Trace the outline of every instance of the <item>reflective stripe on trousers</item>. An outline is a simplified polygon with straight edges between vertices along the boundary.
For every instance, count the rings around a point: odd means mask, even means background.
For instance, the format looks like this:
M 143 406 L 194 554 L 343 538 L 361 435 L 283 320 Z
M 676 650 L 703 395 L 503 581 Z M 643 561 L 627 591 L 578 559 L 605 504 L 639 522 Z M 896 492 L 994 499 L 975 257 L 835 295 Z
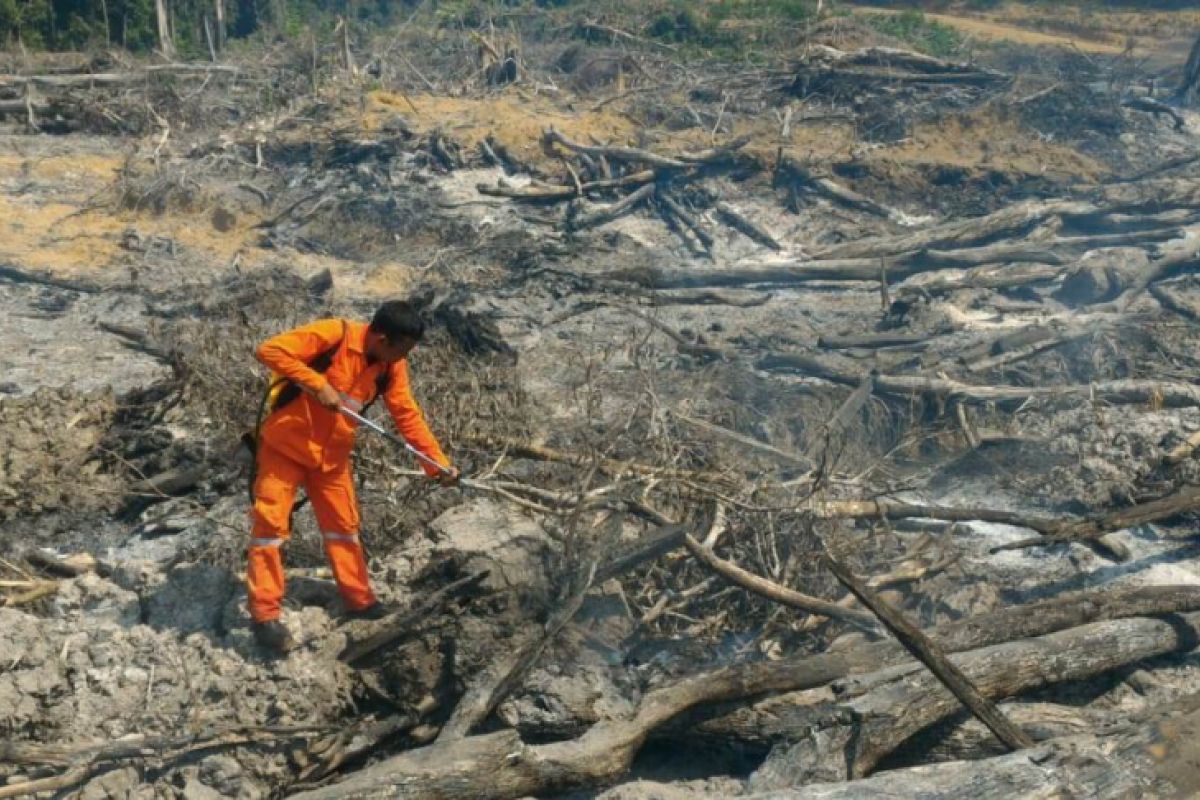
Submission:
M 340 593 L 346 606 L 354 611 L 374 604 L 364 553 L 358 536 L 359 516 L 348 463 L 332 470 L 308 469 L 264 442 L 259 448 L 257 476 L 254 489 L 255 501 L 252 517 L 252 536 L 248 550 L 247 583 L 250 613 L 256 621 L 269 621 L 280 617 L 285 586 L 281 546 L 290 536 L 290 517 L 297 486 L 304 485 L 323 536 L 324 548 Z

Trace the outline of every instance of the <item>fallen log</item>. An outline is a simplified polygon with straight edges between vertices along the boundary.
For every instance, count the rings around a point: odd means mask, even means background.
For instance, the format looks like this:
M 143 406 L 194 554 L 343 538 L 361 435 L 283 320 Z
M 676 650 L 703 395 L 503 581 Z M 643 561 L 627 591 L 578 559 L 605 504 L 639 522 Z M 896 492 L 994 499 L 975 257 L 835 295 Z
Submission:
M 718 217 L 728 225 L 757 243 L 775 251 L 781 251 L 783 247 L 770 232 L 747 217 L 727 202 L 719 201 L 713 205 Z
M 587 214 L 579 215 L 569 219 L 569 226 L 572 231 L 584 230 L 605 224 L 618 218 L 654 195 L 656 186 L 653 182 L 645 185 L 616 202 Z
M 145 82 L 149 77 L 160 74 L 207 76 L 214 74 L 238 75 L 242 70 L 237 67 L 229 65 L 207 64 L 166 64 L 149 66 L 137 71 L 99 73 L 24 75 L 0 74 L 0 88 L 27 85 L 32 85 L 42 88 L 60 88 L 106 86 L 123 86 Z
M 927 635 L 937 640 L 946 653 L 960 652 L 1043 635 L 1101 621 L 1179 612 L 1200 611 L 1200 586 L 1122 587 L 1072 593 L 938 625 L 926 630 Z M 809 669 L 810 689 L 846 678 L 906 664 L 905 671 L 918 669 L 897 641 L 856 644 L 802 659 Z M 794 703 L 795 699 L 784 694 L 717 717 L 710 713 L 707 720 L 697 725 L 697 732 L 737 737 L 748 742 L 767 743 L 780 740 L 783 734 L 771 720 L 781 716 L 772 710 Z
M 820 447 L 820 455 L 815 457 L 820 465 L 818 472 L 821 478 L 826 477 L 833 471 L 837 455 L 835 445 L 840 446 L 842 436 L 854 419 L 858 416 L 872 394 L 874 389 L 874 373 L 869 373 L 863 377 L 854 391 L 849 394 L 832 417 L 815 430 L 806 443 L 806 451 L 815 453 Z
M 912 225 L 913 219 L 903 212 L 884 205 L 841 185 L 830 179 L 814 175 L 806 168 L 788 157 L 782 157 L 776 168 L 776 180 L 777 184 L 783 177 L 806 189 L 846 207 L 872 214 L 902 225 Z
M 1083 735 L 1057 739 L 1029 750 L 980 761 L 961 761 L 889 771 L 868 779 L 833 783 L 809 784 L 802 788 L 750 793 L 745 800 L 861 800 L 865 798 L 921 798 L 925 800 L 1008 800 L 1027 797 L 1081 797 L 1104 798 L 1143 797 L 1194 797 L 1200 788 L 1191 765 L 1195 729 L 1200 725 L 1200 697 L 1188 698 L 1149 720 L 1130 725 L 1112 736 Z
M 972 385 L 946 378 L 878 375 L 875 379 L 875 387 L 880 393 L 902 397 L 925 394 L 972 405 L 995 404 L 1002 406 L 1015 406 L 1032 399 L 1059 400 L 1084 398 L 1116 405 L 1141 404 L 1175 408 L 1200 406 L 1200 386 L 1173 381 L 1117 380 L 1085 384 L 1028 387 Z M 864 373 L 804 354 L 776 353 L 765 356 L 756 362 L 756 368 L 766 371 L 780 370 L 803 373 L 845 385 L 855 385 L 864 377 Z
M 1193 41 L 1178 85 L 1171 96 L 1172 101 L 1186 107 L 1195 107 L 1198 94 L 1200 94 L 1200 36 Z
M 1109 532 L 1165 520 L 1200 509 L 1200 486 L 1185 486 L 1166 496 L 1113 511 L 1088 519 L 1058 524 L 1057 528 L 1043 537 L 1018 541 L 994 547 L 991 552 L 995 552 L 1064 543 L 1094 540 Z
M 1066 259 L 1052 248 L 1060 246 L 1069 246 L 1074 243 L 1064 240 L 1054 240 L 1047 242 L 1033 242 L 1000 243 L 976 247 L 966 247 L 955 249 L 927 249 L 914 254 L 911 258 L 930 267 L 951 268 L 962 268 L 982 266 L 993 264 L 1030 263 L 1057 265 L 1066 264 Z
M 594 460 L 587 455 L 562 450 L 505 436 L 479 435 L 468 438 L 469 443 L 505 453 L 513 457 L 564 463 L 586 468 L 591 466 Z M 675 467 L 664 467 L 638 462 L 606 458 L 599 460 L 600 469 L 609 474 L 618 474 L 626 472 L 659 477 L 721 482 L 725 477 L 713 471 L 683 469 Z
M 1175 447 L 1164 456 L 1164 463 L 1169 466 L 1174 466 L 1190 458 L 1200 445 L 1200 430 L 1188 436 L 1186 440 Z
M 44 745 L 11 741 L 0 745 L 0 762 L 28 766 L 39 765 L 71 767 L 59 775 L 0 787 L 0 798 L 18 797 L 73 788 L 114 762 L 154 760 L 159 765 L 168 764 L 200 751 L 221 747 L 265 745 L 277 747 L 280 741 L 309 738 L 326 728 L 315 726 L 284 726 L 253 728 L 243 726 L 205 733 L 176 736 L 153 736 L 137 735 L 99 744 Z
M 1147 291 L 1166 309 L 1194 322 L 1200 322 L 1200 304 L 1181 296 L 1162 284 L 1150 284 Z
M 882 204 L 843 186 L 827 178 L 809 177 L 805 183 L 817 193 L 846 207 L 866 212 L 883 218 L 900 225 L 914 225 L 914 219 L 900 210 Z
M 863 83 L 872 82 L 886 85 L 895 84 L 957 84 L 983 86 L 1010 80 L 1006 74 L 967 65 L 943 61 L 893 48 L 874 47 L 848 52 L 821 45 L 809 45 L 807 56 L 798 69 L 789 91 L 801 97 L 845 90 L 861 90 Z
M 0 606 L 7 607 L 15 607 L 30 604 L 42 599 L 54 595 L 59 591 L 60 585 L 58 581 L 34 580 L 30 581 L 0 581 L 0 588 L 4 589 L 21 590 L 19 593 L 0 597 Z
M 649 304 L 654 306 L 695 304 L 700 305 L 727 305 L 733 307 L 746 308 L 764 305 L 772 299 L 773 293 L 744 290 L 700 289 L 682 289 L 671 291 L 658 291 L 649 293 L 647 299 Z
M 751 790 L 779 789 L 822 780 L 865 777 L 884 758 L 912 735 L 957 711 L 959 702 L 935 677 L 924 671 L 915 671 L 871 687 L 857 697 L 824 699 L 797 714 L 791 723 L 800 739 L 793 744 L 777 746 L 750 780 Z M 1045 686 L 1092 677 L 1151 657 L 1194 649 L 1199 635 L 1200 614 L 1193 613 L 1170 621 L 1142 617 L 1094 623 L 1032 639 L 1012 642 L 956 655 L 952 662 L 989 698 L 1008 697 Z
M 101 330 L 119 337 L 127 347 L 169 364 L 175 360 L 170 349 L 161 345 L 154 341 L 149 333 L 129 326 L 114 324 L 102 321 L 97 324 Z
M 1192 209 L 1200 208 L 1200 189 L 1192 179 L 1184 174 L 1166 177 L 1133 181 L 1126 180 L 1109 183 L 1099 187 L 1096 193 L 1098 203 L 1103 205 L 1103 210 L 1114 213 L 1160 213 L 1166 210 L 1185 208 Z M 1190 161 L 1185 157 L 1160 164 L 1152 170 L 1190 165 Z
M 753 449 L 771 456 L 785 463 L 805 469 L 812 469 L 813 463 L 810 459 L 802 455 L 786 451 L 769 444 L 713 423 L 677 412 L 671 412 L 674 417 L 692 426 L 737 443 L 741 447 Z
M 1200 160 L 1200 155 L 1186 155 L 1168 159 L 1157 164 L 1144 169 L 1127 177 L 1112 181 L 1110 185 L 1121 183 L 1139 183 L 1173 170 L 1188 166 Z
M 1011 330 L 1006 329 L 987 339 L 958 350 L 954 355 L 954 359 L 965 365 L 970 365 L 982 359 L 1003 355 L 1024 350 L 1028 347 L 1054 339 L 1063 333 L 1064 323 L 1053 319 L 1047 322 L 1034 324 Z
M 1158 257 L 1152 262 L 1151 269 L 1145 272 L 1111 304 L 1118 310 L 1124 311 L 1152 284 L 1174 275 L 1186 269 L 1195 267 L 1200 260 L 1200 227 L 1185 228 L 1182 237 L 1164 243 L 1159 249 Z
M 1179 112 L 1167 104 L 1149 97 L 1142 96 L 1128 97 L 1120 103 L 1122 107 L 1157 115 L 1161 114 L 1171 118 L 1175 130 L 1182 130 L 1185 126 L 1185 119 Z
M 104 287 L 96 283 L 87 280 L 62 278 L 42 273 L 24 271 L 10 266 L 0 265 L 0 280 L 21 284 L 30 284 L 47 286 L 82 293 L 99 293 L 104 291 Z
M 604 785 L 624 774 L 647 736 L 667 721 L 700 704 L 734 700 L 759 694 L 821 686 L 846 674 L 857 663 L 863 671 L 878 669 L 889 652 L 903 661 L 903 650 L 893 641 L 864 645 L 850 653 L 828 653 L 813 657 L 738 665 L 698 674 L 647 693 L 631 718 L 599 722 L 577 739 L 537 746 L 526 745 L 514 731 L 503 731 L 408 751 L 361 770 L 343 782 L 296 795 L 309 800 L 381 797 L 404 798 L 516 798 L 566 787 Z M 984 642 L 1029 636 L 1112 616 L 1158 613 L 1200 609 L 1200 587 L 1132 587 L 1076 595 L 1014 608 L 936 628 L 932 632 L 948 650 L 979 648 Z
M 1030 282 L 1028 275 L 1057 277 L 1061 272 L 1062 257 L 1045 248 L 1022 245 L 998 245 L 984 248 L 966 248 L 950 251 L 918 251 L 898 253 L 883 257 L 845 258 L 769 261 L 717 270 L 704 270 L 652 267 L 615 271 L 608 274 L 609 279 L 624 280 L 655 289 L 708 286 L 739 286 L 757 284 L 796 284 L 825 281 L 879 282 L 882 266 L 890 280 L 910 279 L 923 273 L 945 270 L 958 265 L 967 266 L 992 263 L 989 269 L 1000 272 L 1017 271 L 1016 286 Z M 1003 263 L 997 264 L 986 259 L 995 259 Z M 1051 266 L 1038 268 L 1042 262 Z
M 631 282 L 652 289 L 665 289 L 712 286 L 725 287 L 758 284 L 792 284 L 816 281 L 865 281 L 878 282 L 880 263 L 877 259 L 848 259 L 849 260 L 801 261 L 784 261 L 723 269 L 680 269 L 649 267 L 613 271 L 606 276 L 611 279 Z
M 1118 212 L 1103 212 L 1088 216 L 1064 216 L 1064 228 L 1087 234 L 1100 230 L 1110 233 L 1124 233 L 1142 231 L 1149 229 L 1186 226 L 1196 221 L 1196 209 L 1178 208 L 1155 213 L 1143 213 L 1133 214 Z M 1187 156 L 1188 164 L 1200 159 L 1200 156 Z
M 1034 741 L 998 709 L 946 655 L 938 645 L 900 612 L 885 601 L 847 568 L 832 556 L 826 555 L 825 563 L 838 580 L 865 606 L 876 616 L 909 653 L 919 660 L 939 682 L 1010 750 L 1032 747 Z
M 691 214 L 667 192 L 660 190 L 655 195 L 658 202 L 664 205 L 672 215 L 682 222 L 691 232 L 707 252 L 711 252 L 715 240 L 704 228 L 695 217 Z
M 711 251 L 695 233 L 698 227 L 694 220 L 690 222 L 676 214 L 668 204 L 661 202 L 656 202 L 654 206 L 658 214 L 669 231 L 678 237 L 693 257 L 706 257 L 711 258 Z
M 426 596 L 409 610 L 395 613 L 379 621 L 364 625 L 362 632 L 350 636 L 338 656 L 339 660 L 352 665 L 359 664 L 408 635 L 414 627 L 427 620 L 448 601 L 470 591 L 489 576 L 486 570 L 459 579 Z
M 55 744 L 15 741 L 0 742 L 0 763 L 26 766 L 67 767 L 85 762 L 92 767 L 108 762 L 147 757 L 168 757 L 176 751 L 189 752 L 219 744 L 233 745 L 261 741 L 271 741 L 281 738 L 307 737 L 327 730 L 327 726 L 296 725 L 263 727 L 237 726 L 213 729 L 199 733 L 176 735 L 133 735 L 110 741 L 82 742 Z
M 907 69 L 928 74 L 953 73 L 972 75 L 980 72 L 980 67 L 960 62 L 953 62 L 909 50 L 884 46 L 872 46 L 853 51 L 837 51 L 832 48 L 824 48 L 819 52 L 826 53 L 830 51 L 841 54 L 835 56 L 841 63 L 856 65 L 873 65 Z M 991 72 L 992 78 L 1005 81 L 1009 76 L 999 72 Z
M 1093 214 L 1102 209 L 1089 202 L 1056 199 L 1016 203 L 986 216 L 944 223 L 899 236 L 868 238 L 837 244 L 815 252 L 814 257 L 821 259 L 878 258 L 897 254 L 938 248 L 945 249 L 965 247 L 1000 238 L 1020 236 L 1050 217 L 1068 214 L 1078 215 Z
M 1050 542 L 1063 531 L 1076 524 L 1079 520 L 1035 516 L 1006 510 L 971 507 L 950 508 L 881 498 L 868 500 L 839 500 L 821 501 L 814 504 L 813 511 L 819 519 L 902 519 L 921 518 L 952 522 L 982 521 L 1026 528 L 1039 532 L 1043 538 L 1025 541 Z M 1127 561 L 1131 553 L 1123 544 L 1110 538 L 1096 538 L 1104 553 L 1118 561 Z M 1006 549 L 1014 545 L 1007 545 L 995 549 Z M 1106 532 L 1120 529 L 1111 527 Z
M 1036 326 L 1021 336 L 1007 335 L 991 342 L 992 355 L 985 357 L 964 353 L 959 358 L 965 371 L 969 373 L 983 372 L 1013 363 L 1070 343 L 1098 334 L 1113 327 L 1112 320 L 1103 320 L 1094 326 L 1078 325 L 1063 330 L 1048 326 Z
M 98 563 L 94 556 L 86 553 L 78 553 L 67 556 L 61 556 L 53 552 L 39 549 L 33 549 L 24 553 L 24 557 L 31 565 L 50 573 L 65 577 L 77 577 L 84 574 L 96 571 Z
M 908 334 L 888 331 L 881 333 L 853 335 L 830 335 L 822 334 L 817 341 L 818 348 L 840 350 L 847 349 L 877 349 L 899 347 L 922 347 L 928 344 L 931 337 L 926 334 Z
M 679 159 L 692 164 L 709 164 L 728 159 L 732 154 L 745 147 L 752 140 L 752 136 L 740 136 L 722 144 L 699 151 L 692 152 L 686 151 L 682 152 L 677 155 Z
M 1130 722 L 1129 715 L 1121 711 L 1085 706 L 1079 707 L 1043 702 L 1006 701 L 1000 704 L 1000 709 L 1037 742 L 1073 735 L 1111 732 Z M 947 722 L 913 738 L 887 760 L 888 766 L 988 758 L 1003 755 L 1008 752 L 983 725 L 972 717 L 956 723 Z
M 130 493 L 136 495 L 154 495 L 163 498 L 180 494 L 193 487 L 209 474 L 209 468 L 206 464 L 175 467 L 153 476 L 132 483 L 129 488 Z
M 698 561 L 729 582 L 751 592 L 788 607 L 803 611 L 807 613 L 844 621 L 874 637 L 878 637 L 881 632 L 878 624 L 872 614 L 804 594 L 772 582 L 753 574 L 734 563 L 720 558 L 710 549 L 688 534 L 684 539 L 685 546 Z
M 617 553 L 614 557 L 599 564 L 593 583 L 599 585 L 613 578 L 625 574 L 636 567 L 653 560 L 682 546 L 690 528 L 687 524 L 664 525 L 645 535 L 631 545 Z
M 1006 264 L 982 266 L 963 270 L 947 270 L 916 275 L 893 287 L 894 291 L 900 299 L 909 299 L 915 296 L 928 296 L 934 294 L 942 294 L 965 289 L 1003 289 L 1030 286 L 1052 282 L 1062 277 L 1063 271 L 1059 265 L 1030 264 Z
M 615 179 L 601 180 L 582 183 L 578 186 L 550 186 L 534 184 L 521 187 L 493 186 L 485 184 L 477 184 L 476 189 L 481 194 L 518 200 L 533 201 L 565 200 L 596 191 L 642 185 L 656 180 L 657 174 L 654 170 L 644 170 Z
M 683 169 L 688 167 L 691 162 L 656 154 L 640 148 L 613 146 L 588 146 L 570 140 L 551 127 L 544 132 L 542 139 L 544 148 L 558 144 L 569 150 L 596 158 L 601 157 L 611 160 L 627 162 L 640 162 L 661 169 Z
M 39 98 L 23 98 L 19 99 L 8 99 L 0 100 L 0 114 L 20 114 L 26 116 L 31 113 L 42 114 L 48 111 L 53 107 L 50 102 Z
M 444 743 L 467 737 L 477 725 L 483 722 L 510 693 L 517 688 L 548 646 L 579 611 L 596 575 L 597 562 L 593 560 L 584 566 L 574 578 L 574 587 L 568 596 L 546 623 L 542 631 L 501 655 L 474 683 L 460 701 L 438 735 L 437 742 Z M 619 525 L 620 517 L 614 514 L 612 518 Z

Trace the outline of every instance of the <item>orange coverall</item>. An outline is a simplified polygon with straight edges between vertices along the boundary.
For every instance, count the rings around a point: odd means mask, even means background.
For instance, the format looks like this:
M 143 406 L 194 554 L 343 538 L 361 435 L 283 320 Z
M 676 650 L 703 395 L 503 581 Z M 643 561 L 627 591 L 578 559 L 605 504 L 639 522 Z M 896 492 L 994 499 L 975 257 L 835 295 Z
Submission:
M 359 535 L 360 519 L 349 465 L 357 424 L 342 414 L 325 409 L 306 392 L 273 413 L 265 420 L 259 439 L 250 546 L 248 550 L 247 584 L 251 617 L 261 623 L 279 618 L 285 585 L 280 547 L 288 540 L 290 517 L 297 485 L 304 484 L 324 540 L 325 551 L 340 592 L 348 608 L 359 611 L 375 603 Z M 414 447 L 443 466 L 450 466 L 411 392 L 406 359 L 390 364 L 369 364 L 364 350 L 368 324 L 327 318 L 277 336 L 259 346 L 256 357 L 274 372 L 316 393 L 328 382 L 353 409 L 355 401 L 363 406 L 374 398 L 380 370 L 392 370 L 383 400 L 401 433 Z M 307 364 L 337 344 L 342 341 L 323 375 Z M 432 476 L 437 471 L 426 465 L 424 470 Z

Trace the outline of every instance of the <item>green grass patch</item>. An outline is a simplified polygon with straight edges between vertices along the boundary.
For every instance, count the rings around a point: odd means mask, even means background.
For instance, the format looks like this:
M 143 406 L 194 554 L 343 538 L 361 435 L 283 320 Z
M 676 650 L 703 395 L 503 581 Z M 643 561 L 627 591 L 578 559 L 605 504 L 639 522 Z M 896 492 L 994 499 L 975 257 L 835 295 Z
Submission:
M 683 53 L 693 52 L 724 57 L 753 59 L 756 51 L 771 50 L 794 41 L 797 29 L 815 19 L 816 0 L 718 0 L 702 4 L 691 0 L 673 0 L 650 11 L 643 30 L 646 35 L 661 41 L 679 45 Z
M 935 57 L 947 57 L 960 50 L 963 44 L 963 37 L 952 27 L 927 19 L 921 11 L 908 10 L 897 14 L 874 14 L 861 17 L 865 23 L 877 31 L 900 40 L 916 50 Z

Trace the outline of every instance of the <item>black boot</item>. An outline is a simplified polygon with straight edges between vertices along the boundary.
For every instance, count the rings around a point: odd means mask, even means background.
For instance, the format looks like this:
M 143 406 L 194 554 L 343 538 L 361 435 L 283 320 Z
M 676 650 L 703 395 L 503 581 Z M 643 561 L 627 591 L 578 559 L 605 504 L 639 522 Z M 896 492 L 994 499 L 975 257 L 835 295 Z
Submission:
M 395 609 L 389 607 L 379 602 L 376 602 L 371 605 L 363 609 L 347 611 L 346 617 L 355 620 L 378 620 L 386 617 L 393 613 Z
M 296 642 L 287 628 L 279 619 L 263 622 L 254 622 L 253 628 L 256 641 L 261 647 L 277 654 L 284 654 L 295 648 Z

